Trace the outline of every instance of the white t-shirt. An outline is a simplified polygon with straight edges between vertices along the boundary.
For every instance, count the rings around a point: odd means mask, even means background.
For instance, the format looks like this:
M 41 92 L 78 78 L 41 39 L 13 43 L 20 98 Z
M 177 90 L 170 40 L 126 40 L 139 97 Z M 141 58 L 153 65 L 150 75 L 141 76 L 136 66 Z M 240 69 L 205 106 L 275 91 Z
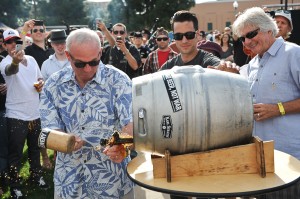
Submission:
M 3 76 L 6 82 L 7 87 L 6 110 L 6 117 L 11 118 L 18 119 L 26 121 L 31 121 L 39 118 L 39 94 L 36 90 L 34 86 L 34 82 L 37 82 L 39 78 L 43 78 L 41 73 L 38 65 L 35 59 L 31 56 L 25 55 L 25 59 L 27 60 L 27 67 L 21 63 L 19 65 L 19 71 L 15 74 L 8 76 L 5 74 L 5 70 L 6 66 L 12 63 L 12 57 L 8 54 L 5 59 L 3 59 L 0 65 L 0 69 Z

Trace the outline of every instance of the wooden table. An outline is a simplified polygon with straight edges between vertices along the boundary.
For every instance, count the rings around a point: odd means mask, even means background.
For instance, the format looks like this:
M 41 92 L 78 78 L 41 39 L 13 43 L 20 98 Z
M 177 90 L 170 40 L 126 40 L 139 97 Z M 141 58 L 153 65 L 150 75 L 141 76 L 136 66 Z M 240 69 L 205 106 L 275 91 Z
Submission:
M 247 174 L 225 175 L 196 176 L 188 177 L 179 177 L 173 178 L 171 183 L 167 182 L 166 178 L 153 178 L 153 168 L 150 154 L 145 154 L 139 153 L 139 155 L 129 163 L 127 170 L 129 177 L 137 184 L 145 188 L 156 191 L 171 194 L 184 196 L 205 197 L 230 197 L 251 196 L 263 194 L 270 192 L 279 190 L 290 186 L 296 183 L 300 178 L 300 161 L 292 156 L 282 152 L 275 150 L 274 155 L 275 173 L 267 173 L 266 178 L 262 178 L 257 174 Z

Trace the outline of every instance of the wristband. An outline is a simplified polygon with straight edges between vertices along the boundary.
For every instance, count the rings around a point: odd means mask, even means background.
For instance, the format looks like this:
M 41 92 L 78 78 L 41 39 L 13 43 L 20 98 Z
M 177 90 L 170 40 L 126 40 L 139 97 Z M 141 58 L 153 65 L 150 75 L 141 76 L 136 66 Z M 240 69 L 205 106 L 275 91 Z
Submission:
M 11 65 L 18 66 L 19 66 L 19 64 L 14 62 L 13 60 L 11 64 Z
M 21 34 L 26 35 L 27 35 L 27 32 L 23 31 L 22 30 Z
M 282 114 L 280 115 L 285 115 L 285 111 L 283 106 L 281 102 L 277 103 L 279 110 L 279 112 Z

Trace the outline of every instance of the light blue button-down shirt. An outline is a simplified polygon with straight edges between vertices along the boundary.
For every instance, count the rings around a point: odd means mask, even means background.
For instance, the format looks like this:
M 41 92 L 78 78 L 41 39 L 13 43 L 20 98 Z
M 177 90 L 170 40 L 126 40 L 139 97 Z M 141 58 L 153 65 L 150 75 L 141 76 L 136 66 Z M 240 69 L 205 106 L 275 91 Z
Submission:
M 257 56 L 250 61 L 249 66 L 248 77 L 254 104 L 255 103 L 277 104 L 278 102 L 282 102 L 282 103 L 300 98 L 300 47 L 292 43 L 286 42 L 281 38 L 278 38 L 267 52 L 260 58 Z M 294 114 L 288 114 L 261 121 L 254 122 L 253 134 L 258 136 L 264 140 L 274 140 L 275 148 L 279 150 L 291 154 L 300 160 L 300 113 L 296 113 Z
M 106 139 L 110 137 L 114 128 L 120 129 L 132 121 L 132 102 L 131 81 L 126 74 L 111 66 L 106 66 L 100 63 L 99 68 L 94 78 L 90 81 L 81 89 L 75 79 L 71 65 L 54 74 L 47 81 L 41 94 L 40 111 L 41 115 L 42 127 L 46 127 L 52 129 L 62 129 L 69 133 L 75 134 L 83 139 L 87 144 L 77 151 L 70 154 L 66 154 L 58 152 L 55 169 L 54 178 L 55 189 L 58 195 L 63 198 L 87 198 L 91 199 L 102 198 L 116 199 L 126 194 L 132 189 L 133 185 L 126 173 L 126 166 L 129 161 L 128 157 L 121 163 L 114 163 L 108 157 L 99 151 L 94 150 L 93 147 L 98 146 L 102 138 Z

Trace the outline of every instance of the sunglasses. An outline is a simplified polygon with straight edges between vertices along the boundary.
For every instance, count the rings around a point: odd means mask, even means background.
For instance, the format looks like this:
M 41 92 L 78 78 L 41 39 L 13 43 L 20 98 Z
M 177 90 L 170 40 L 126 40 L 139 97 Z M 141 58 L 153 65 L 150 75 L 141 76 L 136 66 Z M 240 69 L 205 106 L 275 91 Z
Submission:
M 43 33 L 44 31 L 44 29 L 33 29 L 33 32 L 36 33 L 39 31 L 39 32 Z
M 174 39 L 177 40 L 182 40 L 184 35 L 186 38 L 186 39 L 190 40 L 195 38 L 196 32 L 187 32 L 185 33 L 175 33 L 174 35 Z
M 10 39 L 4 42 L 5 44 L 9 44 L 16 43 L 18 39 Z
M 119 31 L 113 31 L 113 32 L 115 35 L 120 34 L 121 35 L 125 34 L 125 31 L 121 31 L 123 30 Z
M 251 39 L 257 36 L 257 35 L 260 30 L 260 28 L 257 28 L 256 30 L 249 32 L 243 37 L 239 37 L 239 38 L 242 42 L 246 42 L 245 41 L 246 38 Z
M 170 38 L 166 37 L 161 37 L 163 38 L 158 38 L 155 40 L 160 41 L 166 41 Z
M 78 61 L 73 61 L 73 62 L 76 68 L 84 68 L 87 64 L 92 67 L 98 66 L 101 60 L 100 59 L 98 60 L 86 62 Z M 69 53 L 70 56 L 72 60 L 74 60 L 74 57 Z

